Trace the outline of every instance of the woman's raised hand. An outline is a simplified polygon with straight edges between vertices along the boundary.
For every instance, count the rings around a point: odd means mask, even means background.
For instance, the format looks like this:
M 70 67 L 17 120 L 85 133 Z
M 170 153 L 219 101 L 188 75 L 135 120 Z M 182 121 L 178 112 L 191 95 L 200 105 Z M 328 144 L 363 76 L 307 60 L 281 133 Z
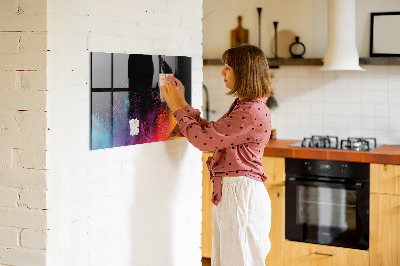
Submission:
M 173 83 L 174 81 L 178 88 L 178 93 L 180 104 L 183 107 L 181 108 L 185 108 L 187 104 L 186 100 L 185 99 L 185 88 L 183 84 L 182 84 L 180 80 L 172 76 L 168 76 L 167 79 L 168 79 Z
M 173 113 L 177 110 L 185 108 L 187 103 L 186 102 L 184 96 L 184 87 L 180 81 L 178 79 L 168 76 L 165 82 L 164 86 L 160 87 L 164 95 L 167 104 Z

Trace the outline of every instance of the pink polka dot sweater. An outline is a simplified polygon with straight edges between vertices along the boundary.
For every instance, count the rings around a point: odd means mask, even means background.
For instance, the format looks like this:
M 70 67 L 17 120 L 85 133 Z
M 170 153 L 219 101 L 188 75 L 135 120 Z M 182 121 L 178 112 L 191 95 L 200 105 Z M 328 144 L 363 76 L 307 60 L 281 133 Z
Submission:
M 218 205 L 222 197 L 221 181 L 224 176 L 245 176 L 263 182 L 267 179 L 261 163 L 263 155 L 264 149 L 268 142 L 270 137 L 271 123 L 270 111 L 266 105 L 267 97 L 263 98 L 235 100 L 228 111 L 217 122 L 209 122 L 200 117 L 200 111 L 195 109 L 188 105 L 184 109 L 180 109 L 174 112 L 175 119 L 177 120 L 178 124 L 171 133 L 171 136 L 185 136 L 191 144 L 202 151 L 214 151 L 214 155 L 208 158 L 207 163 L 213 185 L 213 193 L 211 201 L 214 205 Z

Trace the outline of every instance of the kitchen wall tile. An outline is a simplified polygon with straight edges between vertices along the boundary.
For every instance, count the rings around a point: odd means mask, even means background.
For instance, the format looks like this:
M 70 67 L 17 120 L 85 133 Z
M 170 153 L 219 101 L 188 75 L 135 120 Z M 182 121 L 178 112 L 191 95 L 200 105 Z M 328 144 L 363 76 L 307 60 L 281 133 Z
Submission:
M 292 77 L 287 77 L 286 80 L 286 87 L 289 89 L 293 89 L 298 88 L 298 77 L 294 77 L 290 76 Z
M 348 94 L 348 98 L 350 103 L 361 103 L 362 99 L 362 90 L 349 90 Z
M 310 70 L 310 74 L 311 78 L 320 77 L 322 78 L 324 75 L 324 71 L 321 71 L 320 68 L 322 67 L 318 66 L 311 66 L 307 68 L 311 69 Z
M 273 76 L 286 76 L 287 68 L 280 68 L 276 69 L 270 69 L 270 75 Z
M 351 103 L 353 104 L 349 104 L 349 115 L 354 116 L 361 116 L 362 112 L 362 105 L 359 103 Z
M 349 128 L 349 132 L 348 137 L 358 137 L 362 136 L 362 132 L 361 128 Z
M 374 105 L 372 104 L 362 104 L 362 108 L 361 109 L 362 113 L 362 117 L 373 117 L 374 115 Z
M 336 101 L 336 91 L 334 85 L 333 87 L 331 82 L 331 84 L 327 83 L 329 84 L 325 84 L 323 88 L 323 101 L 327 103 L 330 102 L 332 103 Z
M 374 108 L 375 110 L 375 116 L 378 117 L 388 117 L 388 113 L 389 113 L 388 109 L 388 105 L 386 104 L 375 104 Z
M 380 78 L 375 78 L 374 81 L 374 90 L 377 91 L 387 91 L 388 87 L 388 80 L 386 76 L 386 78 L 378 77 Z
M 322 90 L 318 88 L 313 88 L 311 98 L 311 103 L 321 103 L 323 99 L 323 90 Z M 322 85 L 322 82 L 321 83 Z
M 385 91 L 376 91 L 375 89 L 374 98 L 375 104 L 384 104 L 388 102 L 388 94 L 387 90 Z
M 349 112 L 349 105 L 344 103 L 336 103 L 336 114 L 340 116 L 347 116 Z
M 389 143 L 388 142 L 388 131 L 386 130 L 378 130 L 376 129 L 374 133 L 374 135 L 377 140 L 378 145 L 381 144 Z
M 359 116 L 349 115 L 351 116 L 348 116 L 349 129 L 361 129 L 362 127 L 362 122 Z
M 388 69 L 387 65 L 377 65 L 375 66 L 374 67 L 374 75 L 375 79 L 378 78 L 383 78 L 387 79 Z
M 388 120 L 389 126 L 389 130 L 396 131 L 400 131 L 400 117 L 390 117 Z
M 374 130 L 370 129 L 362 129 L 361 136 L 361 137 L 368 138 L 374 137 Z
M 325 130 L 328 130 L 326 134 L 331 134 L 331 131 L 328 131 L 332 129 L 332 128 L 336 130 L 336 128 L 335 128 L 337 116 L 333 115 L 324 115 L 323 126 Z
M 296 113 L 295 113 L 291 114 L 291 115 L 287 117 L 287 121 L 288 125 L 293 126 L 295 127 L 300 126 L 302 125 L 301 121 L 299 119 L 299 115 Z
M 367 133 L 375 137 L 384 137 L 382 141 L 390 143 L 396 138 L 391 135 L 399 130 L 389 129 L 390 118 L 400 118 L 400 66 L 382 66 L 366 65 L 366 72 L 358 71 L 342 71 L 334 72 L 320 71 L 318 66 L 282 66 L 278 69 L 270 70 L 275 76 L 273 83 L 276 98 L 278 102 L 278 108 L 272 111 L 273 122 L 278 131 L 279 138 L 293 138 L 300 139 L 306 136 L 299 133 L 300 128 L 309 125 L 311 134 L 328 135 L 348 133 L 348 136 L 360 136 Z M 223 98 L 218 98 L 216 105 L 220 104 Z M 301 132 L 308 131 L 301 128 Z M 221 97 L 224 97 L 225 90 Z M 205 82 L 209 79 L 205 77 Z M 385 125 L 387 119 L 389 123 Z M 213 87 L 210 83 L 209 88 Z M 301 120 L 306 118 L 309 120 Z
M 323 86 L 324 82 L 323 77 L 311 77 L 310 82 L 310 86 L 314 91 L 317 90 Z
M 361 90 L 361 72 L 359 71 L 350 71 L 348 74 L 348 86 L 349 90 Z
M 285 85 L 287 84 L 286 79 L 279 76 L 275 76 L 277 77 L 273 77 L 271 81 L 272 85 L 272 90 L 273 88 L 274 92 L 277 92 L 277 90 L 281 90 L 286 89 L 287 86 Z
M 400 87 L 399 90 L 395 91 L 391 90 L 388 92 L 388 103 L 391 104 L 400 104 Z
M 312 135 L 312 131 L 310 127 L 298 127 L 297 131 L 296 133 L 302 136 L 310 136 Z
M 350 102 L 349 96 L 349 92 L 348 90 L 344 90 L 340 89 L 341 90 L 337 90 L 336 95 L 336 103 L 340 103 L 347 104 Z
M 400 117 L 400 104 L 389 104 L 388 106 L 389 118 L 392 117 Z
M 380 130 L 389 128 L 389 118 L 387 117 L 375 117 L 375 123 L 374 125 L 376 130 Z
M 388 67 L 388 73 L 387 71 L 389 78 L 390 80 L 390 77 L 394 76 L 396 77 L 400 77 L 400 65 L 394 65 L 396 66 L 392 66 Z
M 313 69 L 309 67 L 303 68 L 305 67 L 298 67 L 297 74 L 298 77 L 302 77 L 308 79 L 310 78 L 311 74 L 310 74 L 312 70 Z
M 397 74 L 397 76 L 389 76 L 388 81 L 388 90 L 396 91 L 400 90 L 400 74 Z
M 312 127 L 311 132 L 311 134 L 307 136 L 316 135 L 326 135 L 326 134 L 325 130 L 321 127 L 317 127 L 317 128 Z M 304 136 L 306 136 L 305 134 Z
M 349 122 L 348 116 L 337 116 L 336 119 L 336 127 L 339 129 L 343 129 L 341 130 L 345 129 L 347 130 L 349 125 L 348 124 L 348 120 Z
M 317 115 L 317 114 L 321 116 L 323 115 L 323 105 L 325 105 L 321 102 L 311 102 L 311 114 L 313 115 Z
M 340 147 L 340 140 L 343 139 L 347 139 L 349 135 L 349 129 L 347 128 L 337 128 L 336 132 L 336 136 L 339 138 L 339 142 L 338 144 Z
M 349 86 L 349 83 L 348 72 L 344 71 L 341 71 L 336 74 L 336 85 L 335 85 L 338 90 L 347 90 Z
M 336 113 L 336 107 L 335 103 L 325 103 L 323 107 L 323 112 L 324 116 L 329 115 L 335 115 Z
M 374 119 L 369 116 L 363 116 L 362 119 L 362 129 L 365 130 L 373 130 L 375 127 L 375 123 Z
M 363 74 L 362 77 L 361 82 L 361 86 L 362 90 L 373 90 L 374 88 L 374 77 L 371 75 Z
M 323 77 L 326 78 L 335 78 L 335 71 L 320 71 L 323 73 Z
M 296 66 L 287 66 L 286 68 L 285 77 L 297 77 L 298 75 L 298 67 Z
M 309 116 L 309 115 L 311 112 L 312 107 L 309 103 L 305 102 L 307 103 L 299 103 L 298 114 L 302 115 Z
M 310 90 L 310 88 L 305 89 L 299 88 L 298 93 L 298 101 L 301 103 L 305 103 L 309 104 L 311 102 L 312 96 L 312 90 Z
M 389 138 L 387 143 L 399 144 L 400 142 L 400 131 L 389 131 Z
M 364 104 L 367 103 L 374 103 L 374 91 L 368 90 L 363 89 L 361 92 L 362 103 Z
M 313 129 L 321 129 L 323 128 L 323 124 L 324 116 L 320 113 L 313 113 L 311 116 L 311 125 Z
M 298 82 L 298 88 L 310 89 L 310 83 L 311 85 L 310 78 L 306 76 L 303 76 L 299 75 Z

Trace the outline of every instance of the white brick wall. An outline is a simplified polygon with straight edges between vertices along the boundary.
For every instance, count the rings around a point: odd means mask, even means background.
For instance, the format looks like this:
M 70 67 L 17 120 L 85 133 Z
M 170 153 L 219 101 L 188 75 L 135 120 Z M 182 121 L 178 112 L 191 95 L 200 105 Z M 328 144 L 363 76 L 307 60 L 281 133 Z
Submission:
M 89 58 L 90 52 L 136 53 L 192 56 L 192 102 L 195 107 L 201 106 L 202 62 L 202 0 L 152 0 L 148 1 L 130 0 L 72 0 L 68 1 L 49 1 L 47 6 L 48 50 L 47 56 L 48 117 L 47 152 L 48 184 L 47 202 L 48 214 L 47 264 L 60 266 L 81 265 L 201 265 L 201 182 L 202 178 L 201 153 L 189 145 L 185 139 L 102 150 L 90 151 L 90 117 Z M 37 207 L 41 202 L 30 202 Z
M 46 20 L 46 1 L 37 1 L 33 3 L 26 1 L 5 0 L 0 2 L 0 130 L 0 265 L 45 265 L 45 248 L 47 219 L 46 204 L 46 132 L 47 128 L 46 117 L 46 51 L 47 47 Z

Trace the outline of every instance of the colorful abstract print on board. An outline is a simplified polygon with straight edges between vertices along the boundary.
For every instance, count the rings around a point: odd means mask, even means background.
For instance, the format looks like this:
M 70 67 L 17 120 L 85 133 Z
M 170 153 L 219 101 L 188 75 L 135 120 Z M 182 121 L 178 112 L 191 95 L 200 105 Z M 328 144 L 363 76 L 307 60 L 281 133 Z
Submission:
M 185 88 L 185 97 L 187 102 L 191 104 L 191 58 L 182 56 L 149 55 L 141 54 L 124 54 L 92 52 L 91 57 L 91 150 L 139 144 L 170 140 L 169 135 L 176 123 L 166 103 L 159 87 L 168 75 L 173 75 L 181 81 Z

